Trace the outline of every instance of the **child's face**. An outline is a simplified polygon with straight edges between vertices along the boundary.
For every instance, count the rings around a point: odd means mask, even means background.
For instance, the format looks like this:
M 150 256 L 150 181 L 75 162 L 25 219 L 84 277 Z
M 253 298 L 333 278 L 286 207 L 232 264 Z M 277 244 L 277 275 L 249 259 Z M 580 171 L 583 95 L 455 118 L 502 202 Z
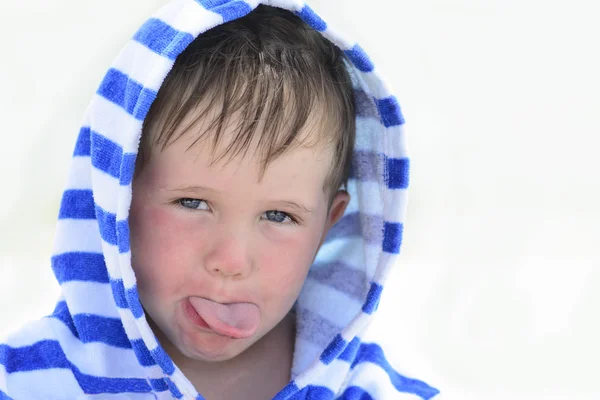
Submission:
M 140 298 L 147 313 L 159 331 L 158 336 L 167 339 L 183 356 L 204 361 L 218 361 L 231 359 L 245 350 L 276 326 L 290 310 L 297 298 L 317 251 L 329 228 L 342 216 L 349 197 L 344 191 L 335 195 L 328 214 L 328 199 L 322 188 L 332 161 L 332 154 L 318 146 L 312 149 L 300 148 L 288 152 L 273 161 L 259 181 L 259 164 L 251 155 L 210 165 L 210 146 L 197 145 L 188 150 L 190 137 L 184 136 L 162 151 L 153 150 L 150 159 L 134 181 L 130 218 L 132 262 L 137 277 Z M 252 314 L 239 324 L 249 337 L 234 338 L 218 334 L 196 318 L 202 311 L 202 298 L 221 303 L 252 303 L 242 306 L 241 314 Z

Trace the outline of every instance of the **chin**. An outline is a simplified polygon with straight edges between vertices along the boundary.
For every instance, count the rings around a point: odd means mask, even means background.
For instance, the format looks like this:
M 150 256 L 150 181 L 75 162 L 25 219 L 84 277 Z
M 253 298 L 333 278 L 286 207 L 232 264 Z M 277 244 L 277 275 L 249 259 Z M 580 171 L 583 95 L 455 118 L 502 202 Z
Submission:
M 190 359 L 207 362 L 221 362 L 230 360 L 236 357 L 248 349 L 253 344 L 248 341 L 236 339 L 224 338 L 218 338 L 212 343 L 195 344 L 189 343 L 177 346 L 180 353 Z

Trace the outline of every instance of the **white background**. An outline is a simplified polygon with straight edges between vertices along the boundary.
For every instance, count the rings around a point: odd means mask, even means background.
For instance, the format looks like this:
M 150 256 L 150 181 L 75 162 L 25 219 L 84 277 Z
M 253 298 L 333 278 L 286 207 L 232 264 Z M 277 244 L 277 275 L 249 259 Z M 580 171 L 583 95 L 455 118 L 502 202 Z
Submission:
M 366 49 L 398 94 L 408 125 L 413 168 L 411 197 L 401 264 L 396 269 L 380 310 L 384 316 L 398 325 L 387 338 L 395 343 L 401 369 L 442 389 L 445 399 L 600 399 L 600 320 L 600 112 L 599 13 L 593 1 L 476 0 L 313 0 L 311 4 L 330 25 L 349 33 Z M 55 219 L 72 149 L 85 108 L 112 59 L 136 29 L 164 0 L 105 0 L 98 2 L 74 0 L 0 1 L 0 131 L 0 337 L 31 319 L 50 313 L 59 292 L 49 265 Z

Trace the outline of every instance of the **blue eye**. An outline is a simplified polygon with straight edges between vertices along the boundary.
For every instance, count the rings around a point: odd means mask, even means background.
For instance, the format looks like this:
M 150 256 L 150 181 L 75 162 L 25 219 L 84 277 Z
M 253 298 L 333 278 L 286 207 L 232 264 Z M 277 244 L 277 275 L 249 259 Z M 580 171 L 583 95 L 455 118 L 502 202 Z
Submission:
M 178 200 L 179 205 L 187 209 L 198 210 L 208 210 L 209 208 L 207 204 L 204 200 L 188 198 L 186 198 Z
M 275 210 L 271 210 L 266 212 L 265 211 L 266 219 L 272 222 L 281 223 L 292 223 L 296 222 L 290 217 L 290 215 L 284 212 Z

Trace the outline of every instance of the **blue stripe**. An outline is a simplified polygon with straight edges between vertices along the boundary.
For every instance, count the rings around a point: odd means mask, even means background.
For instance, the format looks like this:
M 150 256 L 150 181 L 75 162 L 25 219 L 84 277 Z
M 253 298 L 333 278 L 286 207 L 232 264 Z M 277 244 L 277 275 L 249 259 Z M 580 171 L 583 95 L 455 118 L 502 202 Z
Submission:
M 139 299 L 137 288 L 137 286 L 135 286 L 126 290 L 123 281 L 120 279 L 115 279 L 110 281 L 112 289 L 113 297 L 117 306 L 122 309 L 130 309 L 132 312 L 135 318 L 140 318 L 144 313 L 143 308 Z
M 137 154 L 133 153 L 127 153 L 123 155 L 121 167 L 120 180 L 120 185 L 124 186 L 128 185 L 132 182 L 134 174 Z
M 186 32 L 179 31 L 166 23 L 158 19 L 152 18 L 145 22 L 133 37 L 133 39 L 145 46 L 154 52 L 163 56 L 171 60 L 175 60 L 176 58 L 194 39 L 192 35 Z
M 4 392 L 0 389 L 0 400 L 14 400 L 10 397 Z
M 292 395 L 296 394 L 299 390 L 299 389 L 295 382 L 293 381 L 292 381 L 282 389 L 273 399 L 274 400 L 283 400 L 290 399 Z
M 52 268 L 57 279 L 60 284 L 71 281 L 83 281 L 105 283 L 109 282 L 108 274 L 103 254 L 99 253 L 73 252 L 53 256 L 51 260 Z
M 56 305 L 51 317 L 55 318 L 59 320 L 65 324 L 65 325 L 71 332 L 75 338 L 79 338 L 79 336 L 75 326 L 71 315 L 67 305 L 66 301 L 59 301 Z
M 296 13 L 299 17 L 311 27 L 316 30 L 322 32 L 327 29 L 327 24 L 306 4 L 300 11 Z
M 409 180 L 410 160 L 407 158 L 388 158 L 386 163 L 387 167 L 387 172 L 385 176 L 387 185 L 389 189 L 404 189 L 408 188 L 409 184 Z
M 132 347 L 137 358 L 139 362 L 142 366 L 151 366 L 156 365 L 156 363 L 152 356 L 152 355 L 145 344 L 142 339 L 131 340 Z M 165 383 L 165 390 L 167 390 Z
M 385 222 L 384 225 L 383 251 L 390 253 L 397 254 L 399 253 L 402 240 L 403 230 L 403 225 L 399 223 Z
M 335 393 L 328 388 L 323 386 L 317 385 L 308 385 L 298 392 L 293 399 L 304 400 L 329 400 L 334 398 Z
M 110 281 L 112 289 L 113 297 L 118 308 L 127 309 L 128 307 L 123 281 L 120 279 L 114 279 Z
M 58 341 L 52 340 L 42 340 L 31 345 L 20 347 L 13 347 L 6 345 L 0 345 L 0 364 L 4 366 L 7 373 L 22 372 L 54 368 L 69 368 L 70 364 L 67 359 Z
M 159 343 L 158 347 L 150 351 L 153 357 L 161 368 L 169 375 L 172 375 L 175 369 L 173 363 L 171 359 L 164 350 Z
M 183 398 L 183 395 L 179 390 L 172 380 L 168 378 L 165 378 L 165 379 L 170 390 L 172 395 L 176 398 L 179 399 Z
M 429 400 L 440 392 L 436 389 L 419 380 L 405 377 L 401 375 L 393 369 L 387 360 L 381 347 L 374 343 L 367 344 L 363 343 L 351 367 L 352 369 L 361 363 L 369 362 L 377 365 L 383 369 L 388 375 L 394 387 L 400 392 L 413 394 L 418 396 L 425 400 Z
M 123 160 L 123 152 L 122 147 L 111 140 L 97 133 L 92 131 L 91 135 L 92 155 L 92 165 L 96 168 L 108 174 L 113 177 L 118 178 L 120 177 L 121 164 Z
M 249 4 L 239 0 L 195 0 L 206 9 L 221 15 L 224 23 L 243 17 L 252 11 L 252 9 Z
M 380 299 L 383 288 L 381 285 L 374 282 L 372 282 L 370 288 L 369 292 L 368 292 L 366 301 L 362 308 L 362 311 L 368 314 L 372 314 L 377 308 L 379 304 Z
M 359 338 L 355 337 L 346 347 L 343 352 L 342 352 L 338 358 L 345 361 L 350 362 L 354 360 L 357 353 L 360 347 L 361 342 Z
M 90 150 L 91 146 L 90 139 L 90 127 L 82 127 L 79 132 L 74 151 L 73 156 L 90 156 Z
M 100 234 L 103 240 L 112 245 L 117 245 L 116 222 L 116 215 L 112 213 L 108 212 L 104 210 L 100 207 L 96 205 L 95 211 L 99 226 Z
M 357 44 L 350 49 L 344 51 L 345 53 L 352 62 L 356 68 L 363 72 L 370 72 L 374 70 L 374 65 L 368 56 L 362 48 Z
M 98 221 L 101 238 L 111 245 L 118 245 L 120 254 L 129 251 L 129 229 L 128 220 L 120 221 L 117 222 L 115 214 L 104 210 L 96 204 L 95 209 L 96 218 Z
M 78 189 L 72 189 L 70 190 L 65 190 L 63 194 L 59 211 L 59 219 L 95 219 L 93 194 L 91 190 L 86 189 L 82 190 Z
M 150 383 L 154 391 L 161 392 L 169 390 L 169 388 L 164 378 L 159 378 L 161 379 L 150 379 Z
M 120 318 L 114 318 L 104 317 L 92 314 L 77 314 L 73 316 L 73 320 L 81 341 L 85 343 L 101 342 L 113 346 L 121 348 L 132 348 L 131 344 L 125 332 L 122 322 Z
M 375 101 L 380 114 L 381 120 L 385 127 L 398 126 L 406 123 L 402 115 L 400 106 L 397 99 L 393 96 L 387 98 L 376 100 Z
M 133 287 L 126 290 L 125 295 L 128 301 L 129 307 L 131 311 L 135 318 L 140 318 L 144 313 L 141 303 L 139 299 L 137 288 L 136 286 Z
M 147 113 L 153 100 L 156 98 L 156 91 L 146 88 L 141 84 L 117 69 L 111 68 L 106 74 L 97 92 L 101 96 L 113 103 L 121 107 L 128 113 L 138 120 L 143 120 Z
M 124 254 L 122 253 L 127 253 L 130 249 L 130 237 L 129 224 L 128 220 L 117 221 L 117 225 L 116 227 L 117 231 L 118 243 L 119 253 Z
M 77 367 L 73 365 L 71 366 L 74 375 L 79 385 L 86 394 L 119 393 L 145 393 L 153 391 L 145 379 L 137 378 L 111 378 L 94 376 L 81 373 Z
M 342 400 L 375 400 L 368 392 L 361 388 L 356 386 L 350 386 L 345 390 L 340 398 Z
M 321 355 L 320 359 L 324 364 L 328 365 L 341 354 L 346 347 L 347 343 L 339 333 L 331 342 L 326 348 Z

